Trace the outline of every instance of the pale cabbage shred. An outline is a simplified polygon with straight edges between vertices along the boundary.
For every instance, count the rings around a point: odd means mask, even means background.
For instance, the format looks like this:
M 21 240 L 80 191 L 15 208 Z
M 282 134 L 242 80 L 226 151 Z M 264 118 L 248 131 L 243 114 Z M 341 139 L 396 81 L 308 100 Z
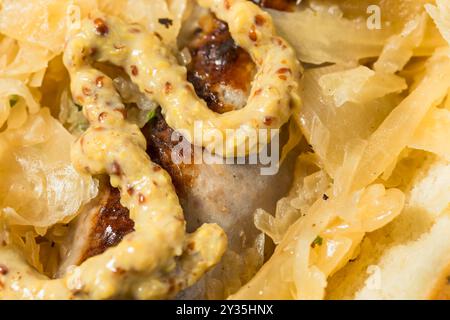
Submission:
M 303 94 L 304 105 L 295 118 L 316 153 L 301 155 L 296 171 L 296 183 L 287 198 L 280 200 L 275 217 L 260 210 L 255 217 L 257 226 L 279 243 L 276 252 L 252 281 L 233 297 L 242 298 L 322 298 L 326 287 L 326 279 L 356 254 L 358 245 L 365 233 L 383 226 L 401 212 L 404 196 L 398 189 L 389 189 L 388 179 L 397 172 L 396 166 L 406 146 L 434 153 L 439 160 L 449 161 L 448 129 L 450 106 L 450 65 L 448 48 L 442 50 L 429 59 L 426 71 L 405 65 L 412 56 L 429 56 L 436 48 L 445 44 L 431 23 L 425 23 L 421 8 L 426 1 L 415 2 L 405 1 L 401 10 L 392 10 L 400 1 L 380 1 L 381 5 L 389 5 L 389 22 L 401 21 L 403 25 L 386 25 L 379 31 L 367 31 L 364 14 L 368 4 L 361 0 L 360 6 L 347 5 L 350 1 L 325 1 L 328 5 L 315 5 L 301 11 L 290 13 L 271 12 L 279 30 L 295 47 L 302 61 L 310 63 L 337 62 L 334 66 L 311 70 L 306 73 Z M 1 141 L 16 134 L 18 141 L 2 142 L 1 148 L 12 148 L 17 152 L 26 150 L 23 158 L 15 157 L 16 168 L 33 156 L 33 147 L 39 143 L 50 152 L 42 161 L 44 171 L 54 163 L 67 168 L 65 174 L 75 174 L 63 152 L 52 155 L 51 139 L 67 140 L 60 145 L 70 145 L 72 137 L 40 105 L 43 90 L 39 90 L 50 60 L 61 54 L 68 29 L 77 27 L 81 18 L 98 9 L 130 21 L 142 24 L 150 30 L 163 34 L 168 45 L 175 46 L 175 40 L 187 2 L 183 0 L 164 1 L 76 0 L 2 0 L 0 5 L 0 122 L 2 126 Z M 70 220 L 76 210 L 75 202 L 72 209 L 59 215 L 50 209 L 45 216 L 30 216 L 19 208 L 3 212 L 0 218 L 1 233 L 0 240 L 13 241 L 28 253 L 28 261 L 40 271 L 44 269 L 39 258 L 39 250 L 51 260 L 56 259 L 49 250 L 49 242 L 37 245 L 34 239 L 39 233 L 54 242 L 65 232 L 60 223 Z M 436 0 L 436 6 L 427 4 L 427 10 L 449 42 L 449 0 Z M 95 194 L 95 182 L 80 176 L 69 183 L 85 183 L 84 196 L 74 200 L 86 201 Z M 48 123 L 47 135 L 37 132 L 36 136 L 23 134 L 28 124 L 39 129 L 39 121 Z M 160 17 L 172 17 L 176 27 L 168 31 L 155 21 Z M 413 73 L 416 81 L 407 88 L 396 72 Z M 359 59 L 378 56 L 378 60 L 373 69 L 358 64 Z M 383 78 L 395 81 L 395 90 L 385 85 Z M 23 175 L 15 181 L 25 183 L 32 177 Z M 35 196 L 34 200 L 45 208 L 45 201 Z M 43 139 L 30 144 L 25 139 Z M 24 226 L 10 225 L 10 219 Z M 357 7 L 356 13 L 347 9 Z M 337 3 L 344 11 L 335 8 Z M 344 80 L 337 83 L 332 78 Z M 18 101 L 11 100 L 17 95 Z

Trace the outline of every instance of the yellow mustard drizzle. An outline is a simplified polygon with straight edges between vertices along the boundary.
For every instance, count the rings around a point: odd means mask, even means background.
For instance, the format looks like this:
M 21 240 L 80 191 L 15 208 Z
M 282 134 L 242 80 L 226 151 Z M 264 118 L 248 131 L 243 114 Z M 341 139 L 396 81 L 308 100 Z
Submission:
M 232 35 L 237 44 L 249 51 L 258 68 L 247 106 L 240 110 L 219 115 L 209 110 L 204 102 L 197 97 L 191 84 L 186 81 L 186 69 L 179 65 L 157 35 L 143 32 L 139 26 L 126 24 L 116 18 L 99 17 L 84 22 L 80 32 L 73 36 L 66 46 L 64 61 L 71 77 L 71 88 L 74 99 L 84 106 L 83 111 L 91 126 L 73 147 L 72 156 L 74 164 L 79 170 L 94 174 L 110 174 L 112 185 L 120 188 L 122 204 L 128 208 L 135 223 L 135 231 L 124 238 L 120 244 L 72 269 L 61 279 L 49 279 L 32 269 L 14 248 L 5 247 L 0 249 L 0 261 L 7 261 L 10 272 L 1 276 L 0 298 L 57 299 L 87 298 L 96 299 L 127 297 L 143 299 L 168 298 L 194 282 L 219 261 L 226 248 L 226 235 L 216 224 L 205 224 L 192 234 L 186 234 L 182 210 L 168 174 L 152 162 L 145 152 L 146 142 L 138 127 L 127 122 L 125 118 L 125 108 L 113 86 L 111 79 L 90 65 L 93 60 L 108 61 L 125 69 L 133 80 L 148 97 L 160 104 L 167 122 L 172 128 L 193 131 L 195 120 L 203 121 L 204 130 L 215 129 L 224 133 L 226 129 L 279 128 L 288 121 L 293 107 L 298 101 L 297 91 L 301 68 L 291 47 L 282 39 L 276 36 L 270 16 L 255 5 L 244 0 L 198 0 L 199 4 L 210 9 L 221 19 L 228 23 Z M 227 143 L 224 149 L 215 148 L 215 152 L 221 153 L 225 156 L 234 155 L 238 136 L 233 144 Z M 191 143 L 211 146 L 215 141 L 197 141 Z M 255 146 L 250 146 L 247 152 L 253 152 Z
M 242 150 L 246 153 L 253 153 L 258 151 L 259 140 L 251 141 L 245 138 L 250 130 L 262 128 L 271 129 L 278 129 L 290 119 L 293 109 L 299 102 L 298 92 L 299 80 L 302 70 L 294 51 L 286 41 L 276 35 L 271 17 L 257 6 L 247 0 L 199 0 L 199 4 L 212 10 L 218 17 L 228 23 L 231 34 L 238 45 L 249 52 L 258 68 L 246 106 L 241 109 L 222 114 L 218 114 L 209 109 L 204 101 L 198 98 L 191 84 L 187 81 L 186 68 L 178 64 L 176 59 L 157 35 L 142 32 L 138 27 L 128 25 L 116 18 L 110 17 L 97 23 L 98 31 L 91 27 L 83 27 L 82 34 L 85 41 L 95 47 L 95 61 L 107 61 L 123 67 L 130 77 L 149 98 L 160 105 L 165 119 L 171 128 L 189 133 L 186 137 L 193 144 L 205 147 L 216 153 L 228 157 L 243 156 L 237 153 Z M 194 134 L 195 121 L 202 124 L 203 135 Z M 225 143 L 210 132 L 217 132 L 228 139 Z M 108 33 L 105 37 L 98 36 L 103 32 L 102 28 L 106 28 Z M 239 148 L 242 143 L 245 148 Z
M 100 72 L 90 67 L 87 59 L 80 58 L 85 47 L 82 34 L 71 39 L 66 52 L 65 61 L 71 75 L 72 81 L 71 85 L 73 94 L 84 107 L 84 113 L 91 126 L 81 137 L 74 146 L 72 153 L 74 165 L 80 170 L 95 174 L 108 173 L 111 177 L 111 184 L 121 189 L 121 201 L 130 211 L 130 216 L 135 222 L 135 232 L 125 237 L 119 245 L 84 262 L 81 266 L 73 268 L 63 279 L 49 280 L 30 272 L 26 266 L 8 264 L 12 271 L 25 270 L 16 276 L 6 277 L 6 289 L 0 293 L 9 298 L 78 298 L 105 299 L 115 297 L 130 297 L 143 299 L 156 298 L 165 298 L 192 284 L 205 272 L 219 261 L 226 247 L 226 235 L 216 224 L 204 225 L 193 234 L 186 236 L 183 214 L 169 175 L 157 165 L 153 164 L 145 152 L 146 142 L 138 127 L 125 121 L 124 114 L 125 108 L 113 86 L 112 80 Z M 77 59 L 71 60 L 72 53 Z

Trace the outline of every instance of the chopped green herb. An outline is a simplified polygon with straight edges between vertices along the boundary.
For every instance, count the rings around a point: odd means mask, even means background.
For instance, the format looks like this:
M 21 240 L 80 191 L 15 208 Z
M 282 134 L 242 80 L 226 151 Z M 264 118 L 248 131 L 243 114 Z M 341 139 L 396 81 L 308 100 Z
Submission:
M 75 103 L 76 108 L 77 106 L 78 111 L 82 111 L 83 107 L 80 105 Z
M 16 105 L 20 98 L 18 95 L 12 95 L 9 101 L 11 107 L 14 107 Z
M 156 115 L 156 110 L 153 110 L 149 112 L 147 116 L 147 122 L 153 119 Z
M 323 243 L 323 238 L 319 236 L 317 236 L 315 240 L 312 242 L 311 247 L 314 248 L 317 246 L 321 246 Z

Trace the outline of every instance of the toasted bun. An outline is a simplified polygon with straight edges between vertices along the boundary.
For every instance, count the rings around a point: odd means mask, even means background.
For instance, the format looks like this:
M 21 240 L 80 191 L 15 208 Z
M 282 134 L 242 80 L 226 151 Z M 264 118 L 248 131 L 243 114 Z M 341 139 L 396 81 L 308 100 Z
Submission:
M 327 299 L 442 299 L 450 297 L 450 286 L 447 279 L 450 275 L 450 163 L 440 161 L 430 163 L 425 166 L 411 184 L 412 186 L 408 192 L 408 202 L 402 214 L 394 221 L 382 229 L 367 235 L 362 244 L 358 257 L 328 280 Z
M 365 286 L 356 293 L 355 299 L 428 299 L 435 298 L 436 294 L 444 290 L 442 279 L 448 276 L 448 267 L 450 263 L 450 217 L 446 215 L 437 220 L 430 232 L 424 235 L 418 240 L 406 245 L 402 245 L 392 248 L 385 253 L 371 275 L 365 282 Z

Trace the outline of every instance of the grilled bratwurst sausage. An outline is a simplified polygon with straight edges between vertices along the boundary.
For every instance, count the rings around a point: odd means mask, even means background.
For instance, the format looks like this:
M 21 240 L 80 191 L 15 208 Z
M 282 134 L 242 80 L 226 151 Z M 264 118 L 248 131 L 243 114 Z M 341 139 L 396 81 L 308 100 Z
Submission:
M 239 254 L 248 248 L 253 247 L 256 239 L 260 232 L 254 227 L 253 214 L 258 207 L 274 212 L 276 201 L 286 194 L 291 184 L 291 174 L 295 158 L 294 154 L 287 158 L 276 175 L 261 175 L 261 165 L 241 165 L 235 164 L 219 165 L 197 164 L 177 164 L 172 161 L 172 150 L 182 139 L 167 124 L 158 109 L 157 115 L 142 129 L 148 144 L 147 151 L 152 160 L 157 163 L 170 174 L 184 211 L 188 231 L 194 230 L 207 221 L 218 223 L 227 233 L 229 240 L 229 250 Z M 225 23 L 208 14 L 202 18 L 193 38 L 188 45 L 191 60 L 187 67 L 188 71 L 188 79 L 193 85 L 198 96 L 206 101 L 210 109 L 219 113 L 223 113 L 241 108 L 245 105 L 255 71 L 255 67 L 248 53 L 236 45 L 231 36 Z M 103 252 L 108 248 L 119 243 L 123 236 L 133 231 L 134 223 L 129 217 L 128 210 L 121 205 L 119 192 L 110 186 L 108 182 L 102 182 L 99 195 L 84 208 L 73 225 L 62 254 L 61 275 L 71 265 L 78 265 L 88 258 Z M 204 297 L 204 287 L 200 283 L 183 294 L 184 298 Z M 192 152 L 196 150 L 202 152 L 201 148 L 190 145 L 187 141 L 182 140 Z

